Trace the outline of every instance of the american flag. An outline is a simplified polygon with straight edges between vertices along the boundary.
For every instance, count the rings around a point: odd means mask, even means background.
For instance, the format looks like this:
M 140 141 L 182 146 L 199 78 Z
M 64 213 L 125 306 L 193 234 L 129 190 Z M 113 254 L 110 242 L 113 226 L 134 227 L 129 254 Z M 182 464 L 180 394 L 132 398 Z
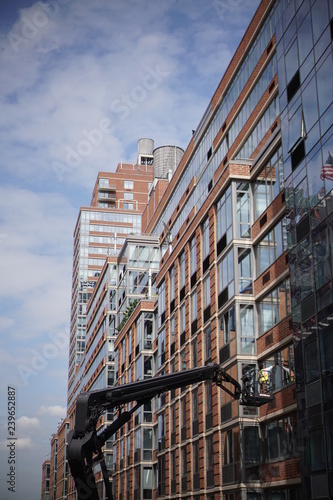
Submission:
M 328 155 L 328 157 L 325 163 L 322 167 L 320 176 L 321 180 L 327 179 L 328 180 L 333 181 L 333 156 L 331 152 L 329 150 Z

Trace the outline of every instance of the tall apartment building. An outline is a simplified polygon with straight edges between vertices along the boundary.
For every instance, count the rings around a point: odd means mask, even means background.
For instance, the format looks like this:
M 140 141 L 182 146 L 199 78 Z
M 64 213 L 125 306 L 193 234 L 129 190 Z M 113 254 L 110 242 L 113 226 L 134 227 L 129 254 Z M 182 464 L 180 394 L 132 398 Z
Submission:
M 243 500 L 326 498 L 333 497 L 332 460 L 332 348 L 328 338 L 332 328 L 332 161 L 332 73 L 333 3 L 328 0 L 262 0 L 177 168 L 154 176 L 142 217 L 143 238 L 159 253 L 158 273 L 148 258 L 132 262 L 131 255 L 144 255 L 140 238 L 130 235 L 119 255 L 107 257 L 87 308 L 86 360 L 74 372 L 86 389 L 121 383 L 217 362 L 239 382 L 245 375 L 257 381 L 259 365 L 265 368 L 275 399 L 261 408 L 242 406 L 219 388 L 208 382 L 166 393 L 136 412 L 129 423 L 107 443 L 105 451 L 115 499 L 164 498 Z M 138 156 L 138 164 L 150 165 L 158 172 L 151 155 Z M 100 429 L 114 418 L 111 412 L 99 420 Z M 114 325 L 112 344 L 108 344 L 108 327 Z M 170 158 L 176 151 L 171 149 L 157 152 Z M 73 392 L 70 400 L 73 407 L 77 392 Z M 102 498 L 101 475 L 97 475 Z M 140 279 L 145 292 L 140 297 Z M 72 488 L 68 498 L 75 498 Z
M 83 359 L 86 346 L 86 317 L 87 304 L 91 296 L 107 256 L 118 253 L 128 234 L 141 234 L 141 215 L 148 198 L 148 193 L 153 181 L 153 168 L 145 158 L 141 165 L 119 164 L 115 173 L 99 172 L 89 207 L 81 207 L 74 233 L 71 320 L 68 385 L 68 406 L 69 412 L 79 392 L 82 388 L 82 381 L 84 366 Z M 150 152 L 151 147 L 146 154 L 146 159 Z

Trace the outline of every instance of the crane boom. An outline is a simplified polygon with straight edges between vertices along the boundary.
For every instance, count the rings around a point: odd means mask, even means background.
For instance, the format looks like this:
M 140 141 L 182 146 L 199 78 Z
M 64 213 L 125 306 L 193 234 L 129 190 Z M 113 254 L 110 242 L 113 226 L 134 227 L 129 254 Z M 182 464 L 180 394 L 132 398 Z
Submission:
M 76 485 L 78 500 L 99 500 L 97 488 L 95 481 L 94 468 L 96 464 L 100 464 L 108 500 L 112 500 L 112 493 L 102 450 L 105 442 L 121 428 L 124 424 L 130 420 L 132 414 L 142 405 L 164 392 L 209 380 L 214 382 L 236 400 L 241 400 L 241 404 L 256 406 L 267 403 L 268 399 L 255 395 L 246 386 L 242 389 L 240 384 L 232 377 L 218 364 L 209 364 L 204 366 L 191 369 L 162 375 L 100 390 L 82 393 L 77 398 L 74 429 L 68 433 L 68 458 L 70 469 Z M 98 419 L 105 411 L 119 408 L 118 418 L 110 425 L 98 434 L 96 428 Z M 121 407 L 130 402 L 137 402 L 129 411 L 122 411 Z

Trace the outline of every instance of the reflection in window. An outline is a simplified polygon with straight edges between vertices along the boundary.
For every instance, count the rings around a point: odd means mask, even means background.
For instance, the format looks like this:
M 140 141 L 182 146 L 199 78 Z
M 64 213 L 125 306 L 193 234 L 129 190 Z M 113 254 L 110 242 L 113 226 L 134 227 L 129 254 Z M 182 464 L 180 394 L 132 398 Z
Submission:
M 151 427 L 149 428 L 143 428 L 143 460 L 152 460 L 152 446 L 153 442 L 152 437 L 152 429 Z
M 234 294 L 234 268 L 233 247 L 223 258 L 218 265 L 218 285 L 219 287 L 218 290 L 220 294 L 225 288 L 228 288 L 228 294 L 229 300 Z
M 158 368 L 160 368 L 165 361 L 165 328 L 164 328 L 159 332 L 158 337 Z
M 261 215 L 284 187 L 284 176 L 282 154 L 281 146 L 267 162 L 265 166 L 258 175 L 254 184 L 254 193 L 255 219 L 256 219 Z
M 282 219 L 260 242 L 257 246 L 255 250 L 256 260 L 256 273 L 257 277 L 265 271 L 287 248 L 287 234 L 286 219 Z
M 179 259 L 179 289 L 182 289 L 185 285 L 185 252 L 182 252 L 182 253 Z
M 326 58 L 324 63 L 317 72 L 318 97 L 319 111 L 320 117 L 332 102 L 332 85 L 333 77 L 332 64 L 332 60 L 331 56 Z M 323 133 L 326 131 L 322 131 L 322 135 Z
M 288 151 L 290 152 L 295 149 L 298 145 L 306 136 L 306 131 L 304 117 L 303 113 L 302 106 L 300 106 L 289 120 L 288 129 L 289 139 L 288 146 Z
M 284 318 L 290 313 L 290 284 L 288 279 L 282 283 L 271 292 L 264 297 L 259 303 L 259 314 L 260 334 L 262 334 L 270 329 Z
M 292 414 L 279 420 L 268 423 L 265 427 L 266 449 L 267 459 L 270 461 L 281 459 L 291 456 L 297 455 L 296 447 L 297 441 L 297 421 L 296 414 Z
M 240 305 L 240 327 L 241 335 L 240 339 L 241 343 L 241 352 L 248 354 L 255 354 L 255 337 L 254 324 L 253 305 Z
M 292 299 L 292 307 L 294 307 L 307 297 L 313 293 L 315 284 L 313 260 L 311 253 L 310 237 L 308 236 L 302 240 L 300 244 L 295 247 L 290 255 L 289 263 L 291 282 L 293 283 L 291 299 Z
M 273 391 L 278 390 L 285 386 L 295 382 L 295 367 L 294 350 L 292 345 L 289 345 L 281 350 L 276 352 L 269 358 L 265 359 L 264 365 L 269 373 L 270 375 L 270 381 L 271 387 Z
M 243 238 L 250 238 L 250 224 L 251 226 L 250 217 L 250 183 L 237 183 L 237 217 L 238 237 Z
M 259 431 L 258 427 L 250 426 L 244 428 L 244 453 L 245 465 L 252 463 L 258 463 L 260 458 L 260 446 Z
M 317 343 L 316 339 L 311 341 L 304 344 L 304 366 L 306 367 L 305 372 L 305 379 L 306 383 L 311 382 L 319 377 L 320 373 L 319 364 L 318 354 Z
M 287 52 L 285 56 L 286 70 L 286 74 L 287 84 L 289 83 L 291 79 L 294 75 L 297 68 L 299 67 L 298 62 L 297 40 L 296 38 L 295 40 Z
M 321 364 L 322 370 L 322 375 L 324 376 L 333 374 L 333 351 L 332 332 L 332 328 L 333 327 L 329 326 L 319 331 L 320 349 Z
M 191 258 L 190 262 L 191 270 L 191 276 L 196 272 L 197 268 L 197 260 L 196 241 L 196 237 L 194 236 L 191 241 L 190 244 L 190 250 L 191 250 L 190 254 Z
M 218 242 L 226 233 L 226 246 L 231 241 L 232 237 L 232 215 L 231 192 L 231 186 L 227 190 L 217 203 L 216 212 L 217 210 L 217 236 Z
M 191 324 L 196 318 L 197 320 L 197 291 L 195 291 L 191 296 Z
M 203 261 L 209 254 L 209 218 L 207 218 L 204 222 L 202 226 L 202 230 L 203 246 L 202 250 L 203 252 Z
M 204 292 L 204 309 L 206 309 L 210 304 L 210 275 L 208 275 L 204 280 L 203 284 Z
M 313 253 L 313 257 L 315 274 L 316 288 L 318 289 L 332 279 L 332 265 L 330 255 L 330 247 L 331 243 L 330 238 L 330 234 L 327 228 L 323 228 L 322 230 L 312 234 Z
M 310 458 L 311 456 L 311 470 L 314 472 L 324 470 L 326 469 L 325 451 L 324 436 L 323 430 L 324 429 L 320 428 L 309 432 Z
M 232 333 L 232 337 L 234 337 L 235 332 L 236 328 L 235 319 L 235 306 L 232 306 L 228 311 L 223 314 L 220 321 L 221 331 L 223 332 L 223 336 L 224 344 L 228 344 L 230 342 L 231 334 Z
M 239 294 L 252 294 L 253 292 L 252 267 L 251 256 L 251 248 L 238 248 L 238 268 L 239 290 Z
M 165 307 L 165 281 L 163 281 L 158 289 L 158 326 L 160 327 L 164 321 L 164 317 Z
M 229 464 L 234 462 L 234 444 L 233 433 L 233 429 L 229 429 L 224 435 L 224 448 L 223 446 L 224 454 L 224 464 Z

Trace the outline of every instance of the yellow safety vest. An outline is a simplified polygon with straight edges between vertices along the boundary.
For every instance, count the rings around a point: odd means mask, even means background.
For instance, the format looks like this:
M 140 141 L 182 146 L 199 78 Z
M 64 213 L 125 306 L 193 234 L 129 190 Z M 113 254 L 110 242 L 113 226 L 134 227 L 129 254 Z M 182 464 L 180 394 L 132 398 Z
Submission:
M 266 370 L 267 369 L 262 369 L 261 371 L 260 369 L 259 376 L 259 382 L 262 383 L 268 382 L 269 378 L 268 373 Z

